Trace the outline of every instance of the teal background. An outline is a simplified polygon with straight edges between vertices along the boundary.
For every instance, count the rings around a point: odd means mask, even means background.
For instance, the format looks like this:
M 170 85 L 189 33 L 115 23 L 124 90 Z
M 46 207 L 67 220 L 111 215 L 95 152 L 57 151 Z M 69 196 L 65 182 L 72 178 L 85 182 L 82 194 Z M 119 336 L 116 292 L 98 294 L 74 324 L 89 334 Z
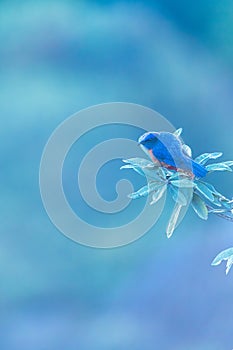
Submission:
M 190 2 L 181 0 L 131 1 L 28 1 L 0 0 L 0 7 L 0 114 L 1 118 L 0 137 L 1 231 L 0 242 L 0 350 L 58 350 L 62 349 L 77 350 L 142 350 L 220 350 L 233 348 L 233 283 L 232 270 L 226 278 L 223 264 L 215 269 L 209 265 L 217 253 L 233 245 L 232 224 L 212 215 L 207 222 L 202 221 L 190 210 L 172 238 L 168 241 L 165 236 L 167 217 L 166 209 L 159 223 L 142 238 L 131 245 L 116 249 L 100 250 L 84 247 L 69 240 L 56 230 L 45 213 L 40 196 L 38 182 L 39 164 L 44 145 L 54 128 L 66 118 L 81 109 L 96 104 L 113 101 L 133 102 L 153 108 L 165 116 L 173 125 L 184 129 L 183 139 L 192 147 L 195 156 L 203 152 L 222 151 L 226 160 L 233 159 L 232 139 L 233 91 L 233 3 L 229 0 L 223 1 L 211 0 Z M 219 173 L 208 179 L 229 198 L 233 196 L 232 173 Z M 108 194 L 100 181 L 100 189 L 105 197 L 114 196 L 114 184 L 110 183 Z M 142 179 L 128 172 L 128 178 L 132 177 L 136 187 L 142 184 Z M 88 209 L 81 207 L 82 214 L 88 219 L 92 216 Z M 82 152 L 89 148 L 92 135 L 82 146 Z M 110 171 L 121 178 L 115 165 Z M 119 128 L 119 137 L 128 132 Z

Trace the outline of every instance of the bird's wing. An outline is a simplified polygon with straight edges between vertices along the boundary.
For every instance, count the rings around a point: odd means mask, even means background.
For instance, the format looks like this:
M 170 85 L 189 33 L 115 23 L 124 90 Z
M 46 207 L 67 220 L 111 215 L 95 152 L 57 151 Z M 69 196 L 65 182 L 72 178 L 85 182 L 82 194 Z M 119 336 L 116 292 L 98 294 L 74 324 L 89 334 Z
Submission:
M 166 149 L 167 150 L 162 150 L 158 152 L 157 151 L 155 156 L 159 161 L 171 166 L 175 167 L 176 165 L 174 159 L 168 150 Z
M 184 155 L 181 151 L 182 147 L 180 140 L 170 133 L 163 132 L 159 134 L 159 143 L 158 141 L 153 149 L 153 153 L 157 159 L 161 162 L 165 163 L 170 166 L 175 167 L 177 162 L 182 162 L 182 157 L 183 159 Z

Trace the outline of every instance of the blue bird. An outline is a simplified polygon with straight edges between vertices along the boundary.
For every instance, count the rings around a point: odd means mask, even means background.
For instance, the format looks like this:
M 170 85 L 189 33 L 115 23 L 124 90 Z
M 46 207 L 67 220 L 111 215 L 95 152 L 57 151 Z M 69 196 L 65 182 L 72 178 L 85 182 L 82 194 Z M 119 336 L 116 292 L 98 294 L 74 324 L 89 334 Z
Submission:
M 185 173 L 193 178 L 195 177 L 200 178 L 204 177 L 208 172 L 205 167 L 201 165 L 196 162 L 184 151 L 182 143 L 180 139 L 175 135 L 169 132 L 147 132 L 140 137 L 138 141 L 141 146 L 146 150 L 150 157 L 155 163 L 159 162 L 161 166 L 166 168 L 172 170 Z

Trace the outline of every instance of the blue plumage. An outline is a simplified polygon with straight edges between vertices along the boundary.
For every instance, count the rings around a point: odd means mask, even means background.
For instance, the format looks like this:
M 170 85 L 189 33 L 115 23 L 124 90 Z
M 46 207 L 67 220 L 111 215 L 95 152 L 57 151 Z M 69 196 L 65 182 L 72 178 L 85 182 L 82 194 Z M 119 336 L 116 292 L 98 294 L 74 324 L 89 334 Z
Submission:
M 161 164 L 161 166 L 165 167 L 172 170 L 179 171 L 187 172 L 190 176 L 194 176 L 199 178 L 203 177 L 208 173 L 204 166 L 201 165 L 194 161 L 183 149 L 182 143 L 179 138 L 175 135 L 171 133 L 167 132 L 149 132 L 142 135 L 138 140 L 139 144 L 143 146 L 147 151 L 152 160 Z

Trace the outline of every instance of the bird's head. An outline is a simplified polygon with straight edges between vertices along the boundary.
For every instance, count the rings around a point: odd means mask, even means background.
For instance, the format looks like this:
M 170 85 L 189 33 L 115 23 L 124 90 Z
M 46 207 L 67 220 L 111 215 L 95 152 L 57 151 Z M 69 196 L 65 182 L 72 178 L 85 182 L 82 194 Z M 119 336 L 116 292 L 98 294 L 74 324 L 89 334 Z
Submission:
M 138 140 L 138 144 L 145 147 L 145 148 L 149 150 L 153 148 L 158 141 L 158 139 L 159 133 L 155 132 L 146 132 L 148 133 L 144 133 Z

